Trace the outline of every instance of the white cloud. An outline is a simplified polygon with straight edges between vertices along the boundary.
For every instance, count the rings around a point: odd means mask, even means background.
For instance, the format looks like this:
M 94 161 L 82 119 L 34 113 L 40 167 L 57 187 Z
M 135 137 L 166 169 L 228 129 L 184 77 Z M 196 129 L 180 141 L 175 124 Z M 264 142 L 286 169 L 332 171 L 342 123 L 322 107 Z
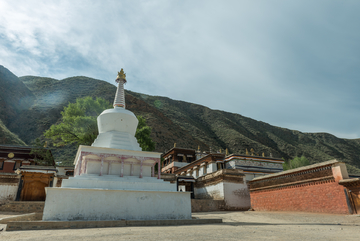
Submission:
M 0 1 L 0 63 L 19 76 L 26 75 L 48 76 L 60 79 L 77 75 L 83 75 L 113 82 L 117 71 L 123 67 L 127 73 L 129 81 L 127 87 L 134 91 L 155 95 L 162 95 L 241 114 L 276 125 L 307 131 L 326 130 L 346 136 L 360 136 L 360 132 L 354 123 L 344 126 L 335 121 L 337 112 L 344 118 L 359 119 L 360 114 L 348 114 L 354 112 L 359 113 L 359 98 L 357 94 L 360 58 L 358 44 L 360 37 L 357 27 L 360 20 L 358 13 L 360 3 L 348 1 L 345 5 L 340 1 L 303 1 L 299 2 L 267 1 L 102 1 Z

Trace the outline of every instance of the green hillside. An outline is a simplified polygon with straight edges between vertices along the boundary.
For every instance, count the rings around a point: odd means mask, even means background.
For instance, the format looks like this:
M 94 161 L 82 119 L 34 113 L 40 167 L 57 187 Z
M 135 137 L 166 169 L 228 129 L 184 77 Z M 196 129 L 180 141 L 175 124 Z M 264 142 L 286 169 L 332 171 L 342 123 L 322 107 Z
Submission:
M 223 149 L 228 148 L 231 153 L 240 153 L 245 154 L 246 150 L 254 149 L 256 154 L 260 155 L 264 152 L 266 156 L 271 156 L 287 159 L 303 155 L 309 159 L 312 163 L 316 163 L 336 158 L 347 163 L 348 167 L 351 172 L 359 172 L 360 170 L 352 167 L 360 168 L 360 157 L 358 151 L 360 147 L 360 139 L 351 140 L 339 138 L 327 133 L 303 133 L 298 131 L 277 127 L 236 114 L 216 110 L 212 110 L 206 107 L 185 102 L 172 100 L 165 97 L 151 96 L 130 92 L 136 97 L 142 99 L 150 105 L 156 108 L 183 130 L 187 130 L 196 139 L 216 149 Z M 187 147 L 196 148 L 193 146 L 185 146 Z
M 152 137 L 156 144 L 156 151 L 163 152 L 173 147 L 175 142 L 180 147 L 197 149 L 198 145 L 203 150 L 210 150 L 229 149 L 230 153 L 245 153 L 246 149 L 254 149 L 256 154 L 288 159 L 298 156 L 304 155 L 313 163 L 320 162 L 336 158 L 347 163 L 350 172 L 360 172 L 360 158 L 358 152 L 360 148 L 360 139 L 351 140 L 339 138 L 327 133 L 305 133 L 278 127 L 237 114 L 216 110 L 212 110 L 203 106 L 158 96 L 151 96 L 126 90 L 126 100 L 127 108 L 136 114 L 144 116 L 147 120 L 148 125 L 152 128 Z M 68 78 L 61 80 L 32 76 L 26 76 L 18 78 L 14 77 L 23 82 L 29 96 L 33 96 L 28 108 L 23 108 L 17 112 L 22 115 L 14 115 L 4 123 L 9 130 L 17 135 L 20 139 L 29 144 L 35 139 L 42 136 L 43 132 L 60 120 L 62 108 L 70 102 L 75 102 L 76 98 L 87 96 L 100 97 L 112 102 L 116 91 L 116 86 L 103 81 L 81 76 Z M 56 160 L 65 163 L 72 163 L 77 147 L 71 146 L 52 150 Z M 10 110 L 9 101 L 5 100 L 3 111 Z
M 30 90 L 26 87 L 24 83 L 17 78 L 14 74 L 4 67 L 0 65 L 0 118 L 6 126 L 10 124 L 12 120 L 16 119 L 23 111 L 28 109 L 34 103 L 35 97 Z
M 0 144 L 15 145 L 22 145 L 20 146 L 26 145 L 17 135 L 8 130 L 6 126 L 5 126 L 1 120 L 0 121 Z

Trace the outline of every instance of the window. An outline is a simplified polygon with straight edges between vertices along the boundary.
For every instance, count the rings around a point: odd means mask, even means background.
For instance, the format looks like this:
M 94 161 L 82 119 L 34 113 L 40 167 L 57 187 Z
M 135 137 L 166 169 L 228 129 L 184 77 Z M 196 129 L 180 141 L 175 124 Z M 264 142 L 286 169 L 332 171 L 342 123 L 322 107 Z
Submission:
M 187 157 L 187 163 L 191 163 L 192 161 L 192 157 Z
M 17 170 L 21 165 L 21 161 L 18 161 L 14 163 L 14 165 L 13 170 Z
M 0 161 L 0 170 L 3 170 L 4 162 L 5 161 Z
M 66 171 L 66 176 L 73 176 L 74 175 L 74 171 Z

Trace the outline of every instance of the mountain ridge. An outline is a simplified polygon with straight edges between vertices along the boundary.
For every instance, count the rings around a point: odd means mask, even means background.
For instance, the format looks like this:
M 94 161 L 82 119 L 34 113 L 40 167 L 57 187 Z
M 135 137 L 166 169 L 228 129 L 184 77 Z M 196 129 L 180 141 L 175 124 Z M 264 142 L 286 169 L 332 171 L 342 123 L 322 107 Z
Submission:
M 231 153 L 245 154 L 246 150 L 254 149 L 256 154 L 277 157 L 287 159 L 303 155 L 310 159 L 311 163 L 315 163 L 332 159 L 337 159 L 346 163 L 350 172 L 360 172 L 360 158 L 356 151 L 360 149 L 360 139 L 348 139 L 340 138 L 328 133 L 305 133 L 295 130 L 270 125 L 270 124 L 237 114 L 219 110 L 213 110 L 205 106 L 177 100 L 162 96 L 153 96 L 126 90 L 126 100 L 127 108 L 136 114 L 144 116 L 152 130 L 151 136 L 157 144 L 156 151 L 163 152 L 171 148 L 176 142 L 178 147 L 197 149 L 199 145 L 201 150 L 211 150 L 216 151 L 228 148 Z M 23 91 L 25 96 L 33 96 L 32 101 L 27 108 L 23 108 L 5 122 L 2 115 L 0 118 L 8 130 L 15 134 L 28 145 L 35 139 L 42 136 L 43 132 L 53 124 L 58 123 L 62 117 L 60 113 L 69 102 L 75 102 L 76 98 L 87 96 L 101 97 L 112 103 L 117 88 L 108 82 L 82 76 L 71 77 L 60 80 L 49 78 L 33 76 L 25 76 L 17 78 L 22 84 L 31 92 Z M 53 151 L 56 160 L 71 163 L 77 148 L 65 147 Z M 4 75 L 0 79 L 0 84 L 6 82 L 9 89 L 17 88 L 18 83 L 11 86 Z M 3 105 L 9 109 L 9 99 Z

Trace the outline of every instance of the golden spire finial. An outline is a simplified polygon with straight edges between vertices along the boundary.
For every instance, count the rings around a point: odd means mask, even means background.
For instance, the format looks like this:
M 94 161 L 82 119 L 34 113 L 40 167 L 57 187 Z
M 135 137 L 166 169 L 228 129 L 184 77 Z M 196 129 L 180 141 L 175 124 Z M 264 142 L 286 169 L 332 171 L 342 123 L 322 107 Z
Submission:
M 228 148 L 226 148 L 225 152 L 226 156 L 229 155 L 228 150 Z
M 252 147 L 250 151 L 252 156 L 254 156 L 254 149 Z
M 263 151 L 262 156 L 263 157 L 265 157 L 265 153 Z
M 124 71 L 122 67 L 120 73 L 119 71 L 116 79 L 116 82 L 119 82 L 121 79 L 124 80 L 124 83 L 128 82 L 126 80 L 126 73 L 125 75 Z
M 248 150 L 246 147 L 246 155 L 249 155 Z
M 174 143 L 174 147 L 176 147 L 176 143 Z

